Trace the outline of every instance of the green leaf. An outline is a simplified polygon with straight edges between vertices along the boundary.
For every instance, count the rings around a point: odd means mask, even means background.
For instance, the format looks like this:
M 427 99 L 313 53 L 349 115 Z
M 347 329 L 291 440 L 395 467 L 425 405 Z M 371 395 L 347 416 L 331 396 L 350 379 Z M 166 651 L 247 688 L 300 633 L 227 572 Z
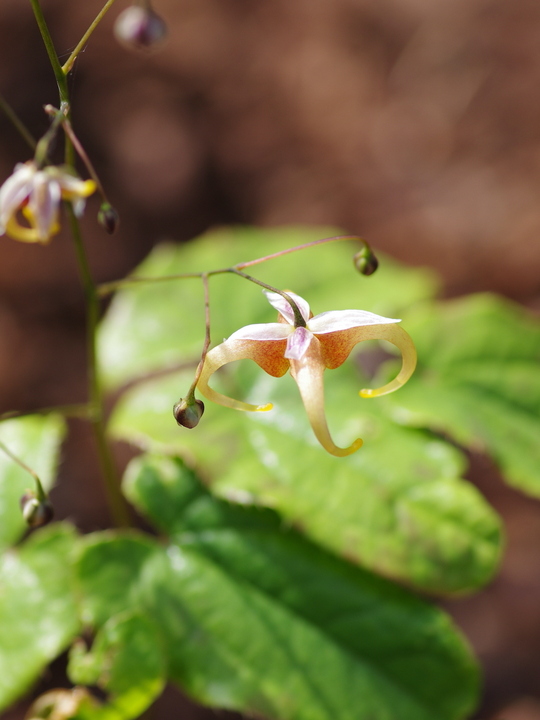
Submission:
M 18 550 L 7 551 L 0 559 L 0 708 L 5 708 L 26 691 L 52 659 L 65 649 L 79 630 L 79 624 L 73 590 L 73 571 L 72 556 L 76 540 L 75 532 L 70 526 L 56 524 L 37 532 Z
M 145 374 L 199 358 L 204 340 L 205 327 L 203 286 L 199 278 L 127 286 L 118 292 L 102 324 L 99 336 L 99 356 L 103 374 L 109 387 L 116 387 Z M 359 248 L 359 243 L 338 242 L 299 253 L 294 253 L 249 269 L 253 275 L 277 287 L 293 289 L 311 302 L 314 313 L 356 307 L 391 316 L 413 303 L 432 295 L 437 287 L 433 274 L 424 269 L 407 269 L 386 258 L 381 259 L 381 267 L 373 277 L 360 276 L 353 268 L 352 256 Z M 299 227 L 270 229 L 243 228 L 221 229 L 183 246 L 163 245 L 157 247 L 134 273 L 142 277 L 155 277 L 211 270 L 226 267 L 303 243 L 338 234 L 335 229 Z M 261 288 L 240 278 L 221 275 L 210 278 L 212 337 L 218 341 L 245 324 L 273 320 L 275 313 L 261 294 Z
M 380 400 L 360 400 L 356 390 L 365 385 L 351 365 L 327 374 L 327 417 L 337 439 L 345 445 L 360 435 L 366 443 L 355 455 L 339 459 L 328 455 L 315 441 L 294 383 L 289 376 L 276 380 L 258 372 L 259 381 L 249 393 L 252 402 L 275 402 L 275 408 L 269 413 L 243 413 L 209 404 L 201 423 L 194 431 L 176 427 L 170 413 L 171 399 L 182 385 L 187 386 L 187 378 L 175 375 L 141 384 L 125 396 L 114 412 L 110 430 L 115 437 L 158 449 L 178 452 L 212 481 L 213 491 L 230 498 L 239 498 L 273 507 L 289 522 L 332 551 L 380 573 L 402 580 L 424 590 L 441 593 L 470 591 L 486 583 L 497 568 L 501 551 L 501 525 L 497 515 L 473 486 L 460 478 L 466 462 L 460 452 L 428 434 L 399 426 L 387 419 Z
M 54 481 L 59 459 L 59 450 L 65 434 L 65 423 L 59 415 L 40 416 L 36 415 L 7 420 L 0 422 L 0 442 L 38 474 L 45 490 L 50 489 Z M 27 528 L 22 516 L 19 503 L 20 498 L 27 489 L 34 489 L 34 481 L 31 475 L 4 453 L 0 451 L 0 551 L 18 541 Z
M 106 691 L 109 696 L 106 703 L 85 709 L 83 716 L 85 720 L 128 720 L 139 717 L 161 693 L 164 687 L 166 674 L 165 659 L 157 627 L 149 618 L 140 615 L 124 613 L 110 618 L 100 629 L 94 641 L 91 651 L 86 652 L 81 644 L 74 645 L 71 651 L 68 671 L 71 681 L 80 685 L 95 685 Z
M 411 381 L 398 393 L 388 398 L 394 417 L 400 421 L 446 433 L 468 448 L 485 452 L 495 459 L 508 483 L 540 498 L 540 323 L 525 310 L 503 299 L 488 295 L 475 295 L 447 303 L 423 308 L 407 320 L 407 329 L 414 338 L 418 350 L 419 366 Z
M 164 548 L 151 539 L 132 535 L 104 534 L 88 539 L 78 565 L 85 616 L 99 626 L 116 613 L 130 608 L 149 617 L 159 625 L 168 650 L 170 676 L 201 702 L 282 720 L 458 720 L 470 713 L 477 694 L 477 670 L 468 648 L 445 614 L 391 583 L 329 555 L 284 526 L 272 511 L 235 506 L 211 497 L 179 461 L 170 458 L 153 457 L 137 459 L 128 472 L 127 492 L 138 507 L 171 533 L 171 544 Z

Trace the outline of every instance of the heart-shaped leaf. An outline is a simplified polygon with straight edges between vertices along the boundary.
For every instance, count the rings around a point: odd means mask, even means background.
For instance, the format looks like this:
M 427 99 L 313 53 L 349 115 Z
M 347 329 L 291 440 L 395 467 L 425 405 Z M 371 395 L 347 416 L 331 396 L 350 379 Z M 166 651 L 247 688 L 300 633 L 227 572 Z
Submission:
M 5 708 L 26 691 L 52 659 L 65 649 L 80 629 L 73 587 L 73 554 L 76 547 L 76 534 L 70 526 L 55 524 L 34 534 L 20 549 L 7 551 L 0 559 L 0 708 Z
M 387 399 L 397 420 L 446 433 L 467 447 L 486 452 L 496 460 L 509 484 L 535 496 L 540 497 L 540 322 L 520 307 L 495 296 L 481 294 L 425 308 L 407 318 L 407 327 L 413 336 L 418 350 L 419 366 L 414 376 L 402 390 Z
M 401 427 L 388 420 L 377 400 L 359 400 L 356 390 L 362 386 L 351 366 L 328 374 L 327 413 L 331 427 L 338 428 L 344 444 L 361 435 L 366 444 L 352 456 L 338 459 L 327 454 L 314 439 L 292 378 L 271 379 L 259 373 L 259 383 L 250 391 L 253 402 L 275 402 L 275 408 L 267 413 L 243 413 L 210 404 L 199 426 L 191 431 L 176 426 L 170 412 L 171 400 L 180 387 L 188 385 L 188 373 L 146 382 L 127 393 L 114 412 L 110 429 L 114 436 L 149 447 L 177 451 L 211 480 L 213 491 L 230 498 L 241 498 L 276 508 L 282 516 L 313 539 L 337 553 L 371 569 L 430 591 L 444 593 L 471 590 L 489 581 L 498 564 L 501 548 L 501 528 L 497 515 L 473 486 L 461 479 L 465 461 L 462 455 L 449 445 L 425 433 Z
M 237 709 L 252 715 L 289 720 L 455 720 L 467 717 L 474 703 L 477 690 L 477 669 L 464 642 L 443 613 L 391 583 L 329 555 L 284 526 L 279 517 L 269 510 L 246 508 L 215 499 L 205 491 L 179 460 L 163 457 L 141 457 L 130 466 L 127 476 L 127 493 L 134 503 L 172 537 L 167 548 L 143 536 L 104 534 L 88 538 L 78 565 L 84 615 L 98 626 L 117 613 L 129 610 L 143 613 L 159 625 L 168 652 L 170 676 L 201 702 L 214 706 Z

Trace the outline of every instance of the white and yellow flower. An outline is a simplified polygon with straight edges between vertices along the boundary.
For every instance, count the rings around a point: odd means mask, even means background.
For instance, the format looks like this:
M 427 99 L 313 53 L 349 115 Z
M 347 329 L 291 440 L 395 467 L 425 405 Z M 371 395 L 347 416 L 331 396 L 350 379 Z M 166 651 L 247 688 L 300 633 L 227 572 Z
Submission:
M 350 310 L 325 312 L 313 317 L 307 301 L 292 292 L 287 293 L 297 305 L 305 324 L 295 323 L 295 314 L 286 299 L 276 293 L 266 292 L 268 300 L 279 312 L 278 323 L 248 325 L 235 332 L 225 341 L 207 354 L 198 383 L 199 390 L 207 399 L 234 409 L 250 411 L 269 411 L 273 405 L 252 405 L 224 396 L 209 387 L 208 382 L 212 374 L 225 364 L 239 359 L 252 359 L 267 373 L 275 377 L 282 377 L 289 369 L 297 384 L 314 434 L 323 447 L 332 455 L 343 456 L 351 454 L 361 447 L 363 440 L 357 439 L 347 448 L 336 447 L 330 435 L 325 416 L 323 374 L 326 369 L 335 369 L 345 361 L 356 344 L 365 340 L 382 339 L 394 344 L 402 352 L 402 367 L 396 378 L 378 389 L 364 389 L 359 392 L 362 397 L 374 397 L 390 393 L 402 386 L 411 377 L 416 365 L 416 350 L 410 337 L 399 325 L 400 320 L 387 318 L 363 310 Z
M 39 169 L 33 160 L 17 165 L 13 173 L 4 183 L 0 189 L 0 235 L 5 234 L 19 241 L 32 243 L 36 242 L 46 244 L 60 229 L 58 217 L 60 202 L 64 200 L 71 201 L 76 215 L 81 216 L 85 206 L 85 199 L 95 191 L 96 185 L 93 180 L 82 180 L 61 167 L 51 166 Z M 24 217 L 28 225 L 20 224 L 19 212 Z

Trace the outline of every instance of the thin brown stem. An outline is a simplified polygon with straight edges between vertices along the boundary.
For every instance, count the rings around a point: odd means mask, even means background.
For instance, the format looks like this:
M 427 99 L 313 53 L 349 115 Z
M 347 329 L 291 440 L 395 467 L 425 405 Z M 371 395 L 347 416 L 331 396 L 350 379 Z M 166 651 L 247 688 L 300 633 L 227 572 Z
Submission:
M 265 262 L 288 254 L 331 242 L 352 240 L 361 242 L 363 246 L 369 248 L 368 244 L 365 240 L 358 236 L 352 235 L 346 235 L 326 238 L 321 239 L 283 250 L 266 256 L 225 268 L 218 269 L 206 272 L 207 277 L 215 275 L 240 271 L 245 268 Z M 137 276 L 129 276 L 125 278 L 100 284 L 97 289 L 100 297 L 104 297 L 125 286 L 134 285 L 142 283 L 150 283 L 163 282 L 186 279 L 201 278 L 203 273 L 185 273 L 162 276 L 151 277 Z
M 368 246 L 367 242 L 361 237 L 354 235 L 344 235 L 342 236 L 335 236 L 312 241 L 259 258 L 235 265 L 234 267 L 240 270 L 255 265 L 290 254 L 294 252 L 301 251 L 319 245 L 337 241 L 344 241 L 351 240 L 361 242 L 364 246 Z
M 64 117 L 62 123 L 65 133 L 69 138 L 73 146 L 85 165 L 91 177 L 94 181 L 100 194 L 105 201 L 107 200 L 104 189 L 96 172 L 94 167 L 82 145 L 74 132 L 71 122 L 67 117 Z

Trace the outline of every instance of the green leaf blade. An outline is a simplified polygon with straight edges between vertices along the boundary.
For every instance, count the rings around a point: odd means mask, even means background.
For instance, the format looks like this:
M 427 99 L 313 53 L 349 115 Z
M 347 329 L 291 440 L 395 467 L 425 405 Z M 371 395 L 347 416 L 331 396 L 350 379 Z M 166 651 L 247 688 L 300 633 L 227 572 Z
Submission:
M 69 643 L 80 629 L 73 587 L 73 571 L 72 558 L 76 537 L 72 527 L 64 525 L 55 525 L 34 534 L 18 551 L 7 551 L 0 560 L 0 708 L 5 708 L 26 691 L 44 669 Z
M 428 427 L 446 433 L 470 449 L 487 452 L 495 459 L 508 483 L 534 496 L 540 496 L 540 378 L 538 371 L 540 360 L 540 323 L 518 306 L 491 295 L 476 295 L 450 302 L 442 306 L 431 306 L 411 315 L 408 325 L 417 345 L 419 357 L 419 367 L 410 382 L 394 397 L 387 398 L 395 418 L 411 425 Z
M 160 615 L 180 604 L 186 638 L 173 642 L 172 676 L 202 701 L 278 718 L 404 718 L 463 718 L 474 702 L 478 677 L 468 649 L 445 615 L 393 584 L 341 561 L 284 528 L 275 513 L 257 508 L 243 507 L 213 498 L 182 463 L 172 458 L 146 456 L 133 462 L 126 477 L 126 490 L 131 500 L 171 535 L 173 542 L 166 555 L 176 581 L 162 580 L 154 612 Z
M 85 652 L 77 644 L 71 649 L 68 673 L 73 683 L 84 685 L 97 685 L 109 695 L 105 704 L 89 705 L 84 714 L 85 720 L 128 720 L 139 717 L 161 693 L 165 684 L 165 660 L 157 628 L 149 618 L 133 613 L 124 613 L 110 617 L 100 629 L 89 652 Z
M 200 425 L 192 431 L 177 428 L 164 408 L 175 389 L 184 381 L 177 375 L 140 385 L 125 397 L 113 415 L 111 430 L 116 437 L 133 441 L 142 440 L 143 447 L 178 452 L 211 481 L 214 492 L 235 499 L 244 499 L 277 509 L 284 518 L 330 550 L 371 569 L 432 592 L 447 593 L 470 591 L 490 580 L 499 563 L 502 541 L 500 520 L 474 487 L 460 478 L 466 464 L 462 454 L 447 444 L 420 432 L 401 427 L 387 420 L 382 403 L 359 400 L 354 390 L 362 385 L 353 371 L 344 369 L 328 375 L 327 413 L 330 427 L 342 427 L 343 445 L 360 435 L 366 444 L 351 458 L 332 458 L 315 442 L 292 379 L 271 380 L 261 376 L 249 394 L 253 402 L 275 402 L 272 412 L 248 414 L 210 405 Z

